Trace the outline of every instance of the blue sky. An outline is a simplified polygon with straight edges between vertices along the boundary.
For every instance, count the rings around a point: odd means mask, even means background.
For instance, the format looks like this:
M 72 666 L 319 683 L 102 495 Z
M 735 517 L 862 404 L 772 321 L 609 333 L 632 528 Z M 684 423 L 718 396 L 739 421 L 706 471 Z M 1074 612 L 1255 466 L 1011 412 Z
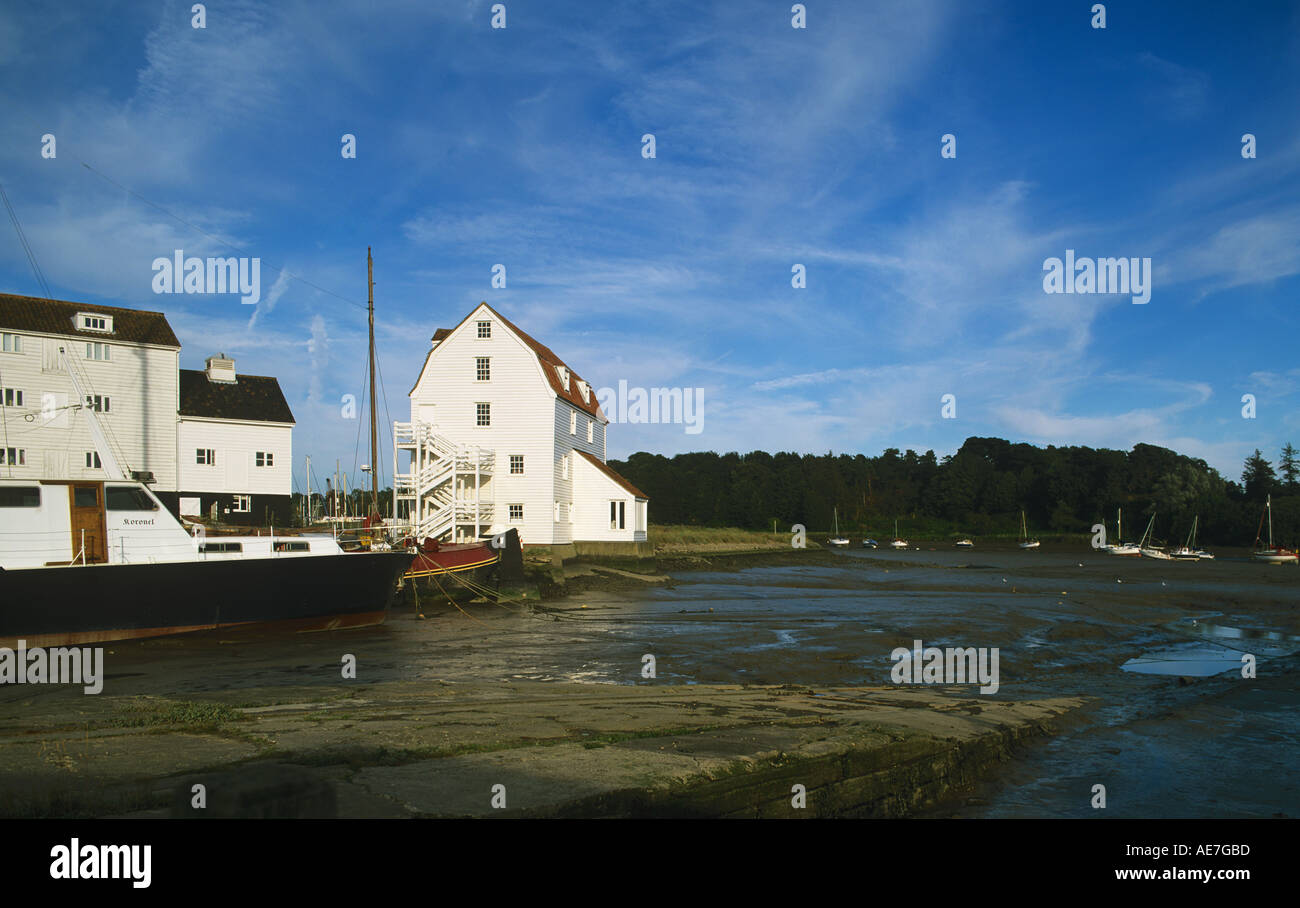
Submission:
M 554 350 L 595 386 L 703 388 L 704 431 L 687 435 L 682 425 L 611 425 L 608 454 L 750 449 L 878 453 L 888 447 L 952 453 L 968 435 L 1123 448 L 1147 441 L 1203 458 L 1233 479 L 1256 446 L 1274 459 L 1285 440 L 1300 443 L 1300 358 L 1296 354 L 1300 260 L 1300 11 L 1295 4 L 1111 3 L 1098 30 L 1087 3 L 807 2 L 807 29 L 792 29 L 790 3 L 506 2 L 506 29 L 491 29 L 491 2 L 207 3 L 207 28 L 192 29 L 190 3 L 11 4 L 0 11 L 0 174 L 56 297 L 167 311 L 190 369 L 218 349 L 236 357 L 239 371 L 278 376 L 296 416 L 295 462 L 357 464 L 358 422 L 341 417 L 341 396 L 364 391 L 366 245 L 374 246 L 384 416 L 400 419 L 434 328 L 453 325 L 484 299 Z M 154 295 L 151 265 L 156 256 L 233 254 L 262 258 L 262 301 L 254 308 L 229 295 Z M 1134 306 L 1127 295 L 1045 294 L 1042 263 L 1072 248 L 1078 256 L 1151 258 L 1155 276 L 1150 303 Z M 11 229 L 0 243 L 0 290 L 39 292 Z M 357 136 L 357 158 L 340 156 L 342 134 Z M 507 266 L 507 289 L 491 288 L 493 264 Z M 957 158 L 940 157 L 942 135 L 956 135 Z M 956 395 L 956 419 L 941 419 L 942 395 Z M 807 288 L 791 288 L 793 264 L 806 265 Z M 56 135 L 57 158 L 41 157 L 42 135 Z M 1242 134 L 1256 136 L 1257 158 L 1242 158 Z M 1245 393 L 1256 395 L 1257 419 L 1241 418 Z M 641 156 L 643 134 L 656 136 L 656 158 Z M 279 279 L 274 265 L 308 280 Z

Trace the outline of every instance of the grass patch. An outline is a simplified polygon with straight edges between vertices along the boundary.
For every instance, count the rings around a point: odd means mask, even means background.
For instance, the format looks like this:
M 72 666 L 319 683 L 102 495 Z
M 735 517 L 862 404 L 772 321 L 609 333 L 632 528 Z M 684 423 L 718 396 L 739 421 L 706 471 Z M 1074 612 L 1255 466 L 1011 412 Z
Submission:
M 146 698 L 136 698 L 117 705 L 117 711 L 107 722 L 108 726 L 123 728 L 170 728 L 205 729 L 216 728 L 226 723 L 246 721 L 246 717 L 237 709 L 225 704 L 212 702 L 158 700 Z
M 657 553 L 675 554 L 701 552 L 715 552 L 760 549 L 788 549 L 792 546 L 790 533 L 779 528 L 777 534 L 767 531 L 682 525 L 651 525 L 648 536 Z

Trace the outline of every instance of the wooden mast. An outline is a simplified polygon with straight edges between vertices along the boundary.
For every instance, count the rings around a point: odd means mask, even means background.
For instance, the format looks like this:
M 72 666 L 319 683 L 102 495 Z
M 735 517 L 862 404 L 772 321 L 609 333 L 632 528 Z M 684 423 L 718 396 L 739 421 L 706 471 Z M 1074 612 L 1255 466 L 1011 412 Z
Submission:
M 368 301 L 370 404 L 370 469 L 372 484 L 370 516 L 375 517 L 379 515 L 377 492 L 377 438 L 375 352 L 373 286 L 373 262 L 370 246 L 367 252 L 368 278 Z

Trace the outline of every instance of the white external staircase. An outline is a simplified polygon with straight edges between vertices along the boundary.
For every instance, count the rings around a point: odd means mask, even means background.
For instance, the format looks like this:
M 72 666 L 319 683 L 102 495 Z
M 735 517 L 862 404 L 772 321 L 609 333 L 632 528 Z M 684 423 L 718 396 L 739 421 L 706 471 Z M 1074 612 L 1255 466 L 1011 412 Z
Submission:
M 430 537 L 444 541 L 476 540 L 493 525 L 495 515 L 490 493 L 484 494 L 484 483 L 491 479 L 495 465 L 494 453 L 472 446 L 460 446 L 439 433 L 434 423 L 414 422 L 394 422 L 394 518 L 400 523 L 409 523 L 417 540 Z M 410 453 L 410 472 L 400 473 L 402 450 Z

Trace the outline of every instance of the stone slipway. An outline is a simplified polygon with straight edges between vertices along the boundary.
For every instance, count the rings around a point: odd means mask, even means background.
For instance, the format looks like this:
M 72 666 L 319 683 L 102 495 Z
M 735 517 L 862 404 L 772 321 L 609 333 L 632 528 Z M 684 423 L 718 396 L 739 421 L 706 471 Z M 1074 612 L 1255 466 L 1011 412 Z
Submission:
M 968 787 L 1025 740 L 1049 732 L 1054 721 L 1085 705 L 1081 697 L 1022 701 L 973 696 L 969 688 L 837 688 L 637 685 L 625 686 L 539 682 L 455 684 L 405 681 L 350 687 L 244 690 L 181 703 L 153 698 L 41 697 L 38 704 L 5 703 L 0 714 L 0 813 L 8 815 L 110 815 L 163 816 L 186 812 L 178 793 L 201 781 L 210 791 L 206 815 L 477 816 L 703 816 L 716 817 L 905 816 Z M 793 785 L 805 786 L 808 806 L 795 810 L 791 802 Z M 494 786 L 505 786 L 505 809 L 492 807 Z

